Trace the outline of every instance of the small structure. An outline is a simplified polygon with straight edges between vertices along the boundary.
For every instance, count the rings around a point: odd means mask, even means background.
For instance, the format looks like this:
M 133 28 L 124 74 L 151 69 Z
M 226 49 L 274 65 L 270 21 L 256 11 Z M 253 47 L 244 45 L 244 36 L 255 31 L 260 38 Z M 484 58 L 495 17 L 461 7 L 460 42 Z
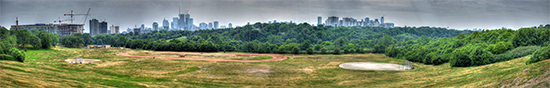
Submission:
M 89 45 L 85 48 L 89 49 L 102 48 L 106 48 L 104 49 L 111 48 L 111 45 Z
M 180 54 L 179 57 L 183 57 L 182 58 L 186 56 L 184 54 Z

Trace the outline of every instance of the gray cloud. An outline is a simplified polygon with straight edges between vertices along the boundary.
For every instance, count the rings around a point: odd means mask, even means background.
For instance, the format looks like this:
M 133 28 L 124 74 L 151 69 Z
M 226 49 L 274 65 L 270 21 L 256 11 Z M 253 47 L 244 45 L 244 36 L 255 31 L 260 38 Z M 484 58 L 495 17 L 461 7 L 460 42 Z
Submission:
M 265 22 L 274 20 L 283 21 L 307 22 L 311 24 L 316 24 L 316 16 L 322 16 L 325 20 L 328 16 L 351 17 L 362 19 L 368 17 L 372 19 L 377 19 L 384 14 L 386 22 L 392 22 L 399 26 L 429 26 L 448 27 L 458 29 L 484 28 L 491 29 L 503 27 L 514 28 L 533 26 L 541 24 L 550 24 L 550 0 L 420 0 L 416 1 L 402 0 L 0 0 L 0 25 L 6 27 L 15 24 L 15 17 L 20 17 L 20 24 L 51 23 L 59 17 L 68 18 L 63 16 L 64 13 L 68 13 L 73 10 L 77 13 L 85 13 L 88 8 L 92 8 L 91 15 L 88 20 L 94 18 L 107 21 L 111 25 L 119 25 L 122 29 L 131 28 L 137 25 L 145 24 L 149 28 L 153 22 L 161 22 L 165 18 L 170 21 L 178 15 L 178 7 L 181 7 L 182 13 L 189 12 L 194 20 L 194 24 L 197 25 L 201 22 L 208 22 L 219 21 L 221 26 L 231 22 L 235 25 L 243 25 L 249 22 L 253 23 L 258 21 Z M 83 23 L 82 17 L 78 17 L 75 23 Z M 84 29 L 88 29 L 87 25 Z

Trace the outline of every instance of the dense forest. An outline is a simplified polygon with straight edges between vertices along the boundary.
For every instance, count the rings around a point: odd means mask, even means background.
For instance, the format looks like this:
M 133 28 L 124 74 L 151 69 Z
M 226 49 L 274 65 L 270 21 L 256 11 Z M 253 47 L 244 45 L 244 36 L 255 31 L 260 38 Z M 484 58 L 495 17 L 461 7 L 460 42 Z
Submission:
M 460 30 L 432 27 L 398 27 L 392 28 L 370 27 L 336 27 L 319 25 L 315 26 L 305 23 L 297 24 L 275 23 L 270 24 L 264 23 L 257 23 L 240 27 L 208 30 L 186 31 L 171 31 L 163 30 L 146 33 L 132 32 L 124 34 L 103 34 L 91 36 L 87 33 L 77 33 L 67 36 L 51 37 L 57 35 L 43 31 L 35 30 L 30 31 L 24 30 L 10 30 L 2 29 L 2 51 L 0 55 L 3 58 L 13 58 L 24 59 L 24 55 L 14 47 L 32 47 L 33 49 L 48 48 L 59 43 L 64 46 L 75 48 L 95 44 L 99 45 L 108 44 L 118 47 L 124 47 L 137 49 L 165 51 L 224 52 L 228 51 L 235 52 L 270 53 L 291 54 L 338 54 L 361 53 L 369 52 L 376 53 L 383 53 L 388 56 L 428 64 L 433 64 L 437 65 L 449 62 L 455 67 L 478 66 L 507 60 L 533 54 L 538 55 L 533 57 L 526 63 L 530 63 L 546 59 L 548 58 L 548 47 L 541 47 L 550 45 L 550 25 L 541 25 L 537 27 L 522 28 L 517 30 L 503 28 L 494 30 L 473 31 L 467 30 Z
M 543 58 L 547 59 L 548 57 L 547 47 L 543 47 L 543 49 L 539 49 L 542 46 L 548 46 L 550 43 L 550 25 L 536 27 L 524 28 L 517 30 L 508 29 L 504 28 L 495 30 L 484 30 L 480 32 L 476 31 L 470 34 L 460 34 L 455 37 L 449 38 L 441 38 L 433 40 L 426 40 L 419 38 L 412 44 L 401 46 L 391 46 L 386 48 L 385 53 L 388 56 L 405 59 L 411 61 L 419 62 L 427 64 L 434 64 L 436 65 L 450 62 L 451 66 L 456 67 L 478 66 L 508 60 L 533 54 L 535 52 L 540 52 L 534 56 L 532 56 L 540 59 L 533 59 L 528 63 L 539 61 Z M 543 51 L 534 51 L 538 49 Z
M 4 27 L 0 27 L 0 60 L 12 60 L 17 61 L 24 62 L 25 56 L 24 51 L 21 51 L 15 47 L 19 47 L 25 49 L 25 52 L 28 47 L 32 49 L 46 49 L 57 46 L 58 40 L 58 35 L 56 34 L 45 31 L 41 31 L 37 29 L 33 29 L 32 31 L 24 30 L 8 30 Z
M 250 52 L 261 53 L 311 53 L 335 53 L 330 51 L 334 51 L 344 53 L 352 53 L 363 52 L 363 49 L 372 48 L 376 47 L 382 49 L 374 52 L 383 52 L 386 46 L 393 44 L 404 45 L 411 42 L 417 38 L 430 39 L 449 37 L 453 37 L 461 33 L 468 34 L 473 31 L 463 31 L 451 29 L 430 27 L 400 27 L 392 28 L 370 27 L 337 27 L 318 25 L 320 26 L 312 26 L 306 23 L 296 24 L 274 23 L 270 24 L 264 23 L 255 23 L 257 24 L 246 25 L 242 27 L 209 30 L 187 31 L 168 31 L 164 30 L 145 33 L 135 33 L 131 32 L 126 34 L 103 34 L 94 36 L 90 39 L 87 34 L 78 34 L 75 36 L 85 35 L 79 44 L 87 45 L 88 44 L 110 44 L 116 46 L 121 46 L 138 49 L 179 51 L 196 51 L 205 52 L 228 51 Z M 70 37 L 65 37 L 60 39 L 62 43 Z

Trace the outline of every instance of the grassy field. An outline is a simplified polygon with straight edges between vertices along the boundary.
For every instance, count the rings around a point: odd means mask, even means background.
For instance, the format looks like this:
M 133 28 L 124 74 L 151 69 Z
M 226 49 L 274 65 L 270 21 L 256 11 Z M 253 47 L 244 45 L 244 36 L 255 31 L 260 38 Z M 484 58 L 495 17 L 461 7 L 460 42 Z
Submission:
M 163 57 L 172 57 L 176 58 L 180 56 L 178 55 L 184 55 L 186 56 L 182 58 L 195 58 L 212 59 L 218 59 L 237 60 L 261 60 L 270 59 L 274 58 L 270 56 L 254 55 L 227 55 L 216 53 L 206 53 L 202 54 L 197 52 L 193 52 L 177 53 L 158 52 L 157 52 L 141 52 L 137 53 L 132 53 L 128 55 L 144 56 L 148 56 Z
M 281 61 L 253 63 L 196 61 L 162 59 L 119 57 L 114 54 L 135 50 L 107 49 L 97 49 L 67 48 L 59 47 L 54 49 L 42 50 L 30 50 L 26 52 L 27 58 L 24 63 L 12 61 L 0 61 L 0 87 L 119 87 L 550 87 L 550 59 L 530 65 L 525 65 L 525 61 L 530 57 L 524 57 L 498 63 L 474 67 L 456 67 L 450 68 L 448 64 L 434 66 L 415 63 L 415 69 L 403 71 L 361 71 L 341 69 L 337 66 L 344 62 L 372 62 L 395 63 L 405 62 L 405 60 L 386 57 L 381 54 L 359 54 L 337 55 L 286 55 L 289 59 Z M 63 60 L 81 57 L 88 59 L 99 59 L 101 62 L 90 64 L 69 64 Z

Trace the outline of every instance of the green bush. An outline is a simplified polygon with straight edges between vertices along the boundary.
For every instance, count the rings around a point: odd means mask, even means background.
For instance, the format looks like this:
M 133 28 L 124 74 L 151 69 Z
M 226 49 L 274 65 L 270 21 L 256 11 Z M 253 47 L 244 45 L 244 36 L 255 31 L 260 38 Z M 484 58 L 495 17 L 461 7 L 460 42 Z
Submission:
M 321 48 L 321 53 L 323 54 L 327 54 L 327 50 L 329 49 L 326 48 Z
M 9 51 L 11 56 L 13 56 L 13 58 L 20 62 L 24 62 L 25 58 L 25 54 L 17 49 L 15 48 L 11 48 Z
M 480 46 L 478 45 L 468 45 L 463 47 L 462 47 L 452 52 L 452 55 L 450 63 L 451 63 L 451 66 L 455 67 L 459 67 L 476 66 L 483 65 L 491 63 L 491 59 L 495 59 L 494 58 L 493 54 L 488 51 Z
M 534 53 L 532 52 L 536 52 L 534 51 L 541 48 L 540 46 L 520 46 L 522 47 L 518 47 L 511 50 L 506 51 L 506 52 L 501 54 L 495 55 L 495 60 L 491 61 L 493 63 L 497 62 L 506 61 L 516 58 L 523 57 L 529 55 Z
M 333 53 L 334 54 L 340 54 L 340 49 L 338 48 L 334 48 Z
M 311 48 L 309 48 L 306 50 L 308 54 L 313 54 L 313 48 L 309 47 Z
M 0 60 L 7 60 L 18 61 L 10 55 L 4 54 L 0 54 Z
M 344 54 L 349 54 L 350 53 L 349 49 L 345 48 L 344 49 Z
M 544 47 L 534 52 L 530 59 L 529 58 L 526 62 L 526 64 L 529 64 L 544 60 L 549 59 L 550 59 L 550 46 L 548 47 Z

